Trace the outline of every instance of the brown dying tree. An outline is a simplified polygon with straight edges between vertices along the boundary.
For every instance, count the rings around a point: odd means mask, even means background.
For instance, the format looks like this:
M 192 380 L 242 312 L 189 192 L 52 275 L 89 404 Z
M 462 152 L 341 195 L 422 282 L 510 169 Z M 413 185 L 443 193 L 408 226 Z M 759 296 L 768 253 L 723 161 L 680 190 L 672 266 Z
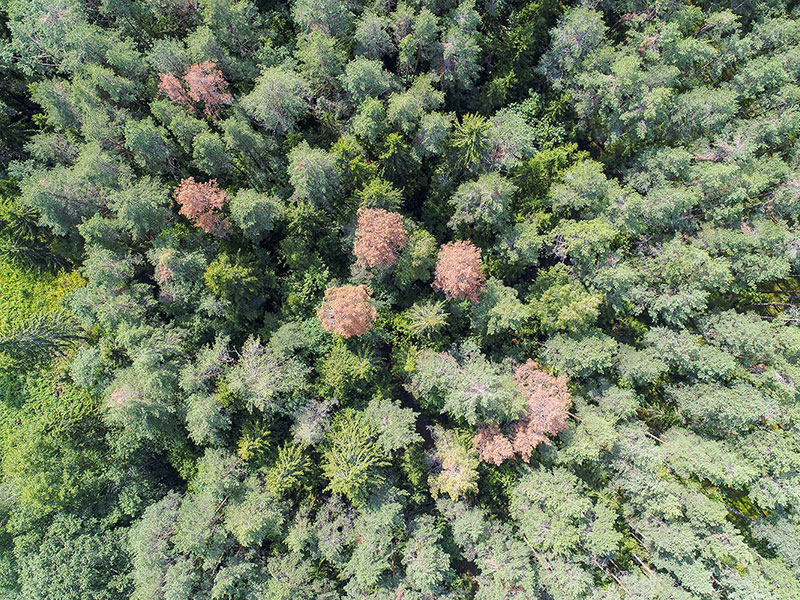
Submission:
M 191 66 L 184 77 L 184 79 L 188 85 L 188 95 L 193 101 L 203 103 L 205 113 L 215 118 L 219 115 L 221 108 L 232 103 L 233 97 L 228 90 L 228 84 L 221 71 L 214 62 L 206 61 Z
M 177 104 L 187 106 L 191 106 L 191 100 L 188 95 L 181 80 L 171 72 L 159 73 L 159 84 L 158 88 L 160 93 L 164 94 L 168 99 Z
M 512 443 L 502 432 L 497 422 L 480 427 L 473 439 L 474 446 L 478 452 L 480 460 L 492 464 L 499 465 L 506 460 L 514 456 L 514 449 Z
M 396 264 L 399 258 L 399 252 L 406 246 L 407 236 L 403 223 L 402 214 L 375 208 L 361 208 L 358 213 L 353 251 L 356 257 L 356 265 L 361 267 L 382 269 L 390 267 Z
M 519 419 L 511 423 L 509 436 L 504 435 L 499 426 L 495 423 L 480 428 L 473 441 L 481 459 L 485 462 L 498 465 L 518 453 L 526 462 L 530 460 L 533 450 L 541 443 L 550 443 L 548 435 L 554 435 L 568 427 L 568 410 L 571 400 L 567 376 L 554 376 L 541 369 L 537 363 L 530 359 L 525 363 L 516 367 L 514 374 L 515 379 L 528 401 L 526 413 Z
M 468 241 L 457 241 L 442 245 L 438 255 L 438 259 L 435 269 L 435 279 L 432 285 L 433 289 L 444 293 L 447 298 L 460 299 L 468 299 L 477 304 L 479 300 L 479 292 L 484 288 L 485 275 L 481 259 L 480 249 Z
M 159 73 L 159 91 L 173 102 L 194 109 L 192 102 L 202 103 L 204 112 L 213 118 L 218 117 L 222 107 L 232 104 L 233 97 L 229 90 L 229 86 L 222 72 L 213 61 L 204 61 L 190 66 L 186 74 L 180 79 L 172 73 Z
M 317 309 L 317 314 L 323 328 L 346 338 L 362 335 L 370 329 L 377 316 L 377 310 L 370 301 L 372 289 L 365 285 L 344 285 L 346 286 L 327 288 L 321 307 Z
M 228 221 L 223 216 L 221 211 L 229 199 L 226 191 L 219 188 L 215 179 L 202 183 L 196 182 L 192 176 L 182 180 L 179 186 L 175 188 L 175 200 L 181 207 L 178 213 L 184 216 L 207 233 L 223 236 L 228 233 Z

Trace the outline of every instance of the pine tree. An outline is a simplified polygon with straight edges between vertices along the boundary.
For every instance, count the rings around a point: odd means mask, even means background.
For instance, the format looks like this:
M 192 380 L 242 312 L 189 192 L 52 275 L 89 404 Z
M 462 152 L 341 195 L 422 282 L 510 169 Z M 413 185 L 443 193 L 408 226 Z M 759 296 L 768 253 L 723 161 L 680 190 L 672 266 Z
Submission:
M 62 311 L 49 314 L 39 314 L 35 315 L 21 326 L 17 328 L 0 335 L 0 352 L 6 356 L 12 361 L 21 364 L 30 364 L 48 361 L 60 356 L 65 356 L 68 350 L 84 338 L 71 317 L 66 313 Z
M 360 413 L 352 410 L 345 410 L 337 414 L 326 437 L 326 449 L 323 456 L 322 470 L 329 483 L 327 487 L 332 493 L 345 495 L 354 504 L 363 505 L 373 487 L 385 481 L 380 468 L 389 464 L 377 443 L 378 431 L 364 419 Z

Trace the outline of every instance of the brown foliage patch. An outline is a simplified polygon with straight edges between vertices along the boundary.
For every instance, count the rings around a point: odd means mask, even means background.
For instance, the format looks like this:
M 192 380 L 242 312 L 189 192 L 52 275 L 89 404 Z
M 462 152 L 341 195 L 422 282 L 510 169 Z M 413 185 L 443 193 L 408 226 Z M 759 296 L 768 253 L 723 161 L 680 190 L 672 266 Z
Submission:
M 370 329 L 377 316 L 377 310 L 369 300 L 372 294 L 372 289 L 364 285 L 345 285 L 347 286 L 327 288 L 321 307 L 317 309 L 317 315 L 324 329 L 340 335 L 345 338 L 362 335 Z
M 530 460 L 532 450 L 540 443 L 550 443 L 546 435 L 554 435 L 568 427 L 568 408 L 572 399 L 568 387 L 568 378 L 564 375 L 556 377 L 540 369 L 538 364 L 529 359 L 527 362 L 517 367 L 514 374 L 516 381 L 528 399 L 527 413 L 511 426 L 511 439 L 515 452 L 523 456 L 526 461 Z
M 192 65 L 188 70 L 184 78 L 189 87 L 188 94 L 192 100 L 203 103 L 206 114 L 216 117 L 222 106 L 231 104 L 233 97 L 228 90 L 228 84 L 221 71 L 214 62 L 208 61 Z
M 447 298 L 468 299 L 477 304 L 479 300 L 478 294 L 484 288 L 485 275 L 481 261 L 480 249 L 468 241 L 457 241 L 442 245 L 438 255 L 438 259 L 435 269 L 435 279 L 431 286 L 436 290 L 443 292 Z
M 229 91 L 228 84 L 222 72 L 214 62 L 206 61 L 201 63 L 191 65 L 187 72 L 183 77 L 183 81 L 172 73 L 159 73 L 159 91 L 176 104 L 187 106 L 193 110 L 192 101 L 204 104 L 204 113 L 214 118 L 218 117 L 221 107 L 232 104 L 233 96 Z M 188 93 L 184 86 L 184 81 L 188 88 Z
M 172 73 L 159 73 L 159 84 L 158 88 L 161 93 L 165 95 L 168 99 L 177 104 L 184 105 L 191 105 L 191 100 L 186 92 L 180 79 Z
M 169 280 L 174 274 L 173 270 L 163 263 L 159 263 L 156 270 L 156 274 L 155 278 L 157 283 L 162 284 Z
M 473 442 L 481 460 L 490 464 L 499 465 L 506 460 L 513 457 L 514 453 L 514 449 L 510 441 L 501 431 L 499 427 L 495 422 L 491 424 L 480 428 L 474 437 Z
M 228 222 L 223 217 L 221 211 L 228 200 L 227 192 L 220 189 L 215 179 L 202 183 L 196 182 L 192 176 L 182 180 L 180 185 L 175 188 L 175 199 L 181 207 L 179 213 L 190 220 L 207 233 L 212 233 L 218 235 L 225 235 L 228 230 Z
M 407 237 L 401 214 L 380 209 L 372 208 L 361 208 L 358 213 L 353 251 L 357 259 L 356 265 L 363 267 L 384 269 L 396 264 L 399 258 L 399 252 L 407 244 Z
M 538 364 L 531 359 L 515 368 L 514 378 L 528 400 L 527 411 L 521 418 L 511 424 L 509 437 L 504 435 L 496 423 L 480 428 L 473 441 L 482 461 L 498 465 L 515 453 L 520 455 L 525 461 L 529 461 L 533 450 L 541 443 L 550 443 L 548 435 L 554 435 L 568 427 L 568 409 L 571 399 L 566 376 L 554 376 L 539 368 Z
M 114 389 L 110 394 L 109 399 L 105 405 L 109 408 L 121 408 L 130 400 L 133 394 L 129 388 L 124 387 Z

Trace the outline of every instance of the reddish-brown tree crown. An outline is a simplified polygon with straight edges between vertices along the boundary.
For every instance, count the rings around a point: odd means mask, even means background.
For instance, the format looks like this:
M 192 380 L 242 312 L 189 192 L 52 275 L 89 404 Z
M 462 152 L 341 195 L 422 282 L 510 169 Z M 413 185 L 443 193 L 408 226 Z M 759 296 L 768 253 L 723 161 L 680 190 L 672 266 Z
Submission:
M 568 427 L 568 409 L 571 399 L 566 376 L 554 376 L 541 369 L 532 359 L 516 367 L 514 374 L 515 379 L 528 401 L 526 413 L 519 419 L 511 424 L 509 437 L 504 435 L 496 423 L 480 428 L 473 441 L 482 461 L 497 465 L 510 458 L 516 453 L 520 455 L 525 461 L 529 461 L 533 450 L 541 443 L 550 443 L 547 435 L 554 435 Z
M 217 115 L 222 106 L 228 105 L 232 102 L 233 97 L 228 90 L 228 84 L 221 71 L 214 62 L 208 61 L 192 65 L 188 70 L 184 78 L 188 86 L 188 95 L 194 101 L 204 103 L 205 113 L 213 116 Z
M 216 117 L 223 106 L 231 104 L 233 97 L 229 90 L 229 86 L 222 72 L 214 62 L 206 61 L 201 63 L 191 65 L 187 72 L 183 77 L 183 82 L 178 77 L 171 73 L 159 73 L 159 91 L 175 103 L 191 107 L 192 101 L 204 104 L 204 111 L 208 116 Z M 184 86 L 184 81 L 188 88 L 188 93 Z
M 474 446 L 478 452 L 481 461 L 496 465 L 500 465 L 506 460 L 514 456 L 514 449 L 511 442 L 502 432 L 496 422 L 479 428 L 473 439 Z
M 517 367 L 514 374 L 516 380 L 528 400 L 527 413 L 511 426 L 511 440 L 515 451 L 528 461 L 534 448 L 541 443 L 549 443 L 548 435 L 554 435 L 568 427 L 568 410 L 571 400 L 567 375 L 554 376 L 539 368 L 537 363 L 529 359 L 527 362 Z
M 192 176 L 182 180 L 179 186 L 175 187 L 175 200 L 181 207 L 178 213 L 184 216 L 207 233 L 222 235 L 226 234 L 228 230 L 228 222 L 223 217 L 221 211 L 228 200 L 228 193 L 224 190 L 220 189 L 215 179 L 202 183 L 196 182 Z
M 475 303 L 479 303 L 479 292 L 484 288 L 485 275 L 481 259 L 480 249 L 468 241 L 457 241 L 442 245 L 438 255 L 438 259 L 435 269 L 435 279 L 431 286 L 436 290 L 443 292 L 447 298 L 468 299 Z
M 180 79 L 172 73 L 159 73 L 159 84 L 158 88 L 161 93 L 165 95 L 168 99 L 177 104 L 186 105 L 190 105 L 190 99 Z
M 403 223 L 402 214 L 374 208 L 361 208 L 358 213 L 353 251 L 356 257 L 356 265 L 363 267 L 383 269 L 395 265 L 399 258 L 399 252 L 406 246 L 407 236 Z
M 365 285 L 346 285 L 346 286 L 327 288 L 321 307 L 317 309 L 317 315 L 324 329 L 347 338 L 364 334 L 369 330 L 377 316 L 377 310 L 370 301 L 372 289 Z

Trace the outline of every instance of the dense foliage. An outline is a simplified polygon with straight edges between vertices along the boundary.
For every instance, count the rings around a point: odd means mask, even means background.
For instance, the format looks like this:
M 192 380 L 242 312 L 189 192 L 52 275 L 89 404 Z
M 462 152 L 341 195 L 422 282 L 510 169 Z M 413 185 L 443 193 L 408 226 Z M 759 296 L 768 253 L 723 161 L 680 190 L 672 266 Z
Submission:
M 582 3 L 548 0 L 0 0 L 0 598 L 77 600 L 436 599 L 467 600 L 784 600 L 800 598 L 800 11 L 788 0 L 600 0 Z

